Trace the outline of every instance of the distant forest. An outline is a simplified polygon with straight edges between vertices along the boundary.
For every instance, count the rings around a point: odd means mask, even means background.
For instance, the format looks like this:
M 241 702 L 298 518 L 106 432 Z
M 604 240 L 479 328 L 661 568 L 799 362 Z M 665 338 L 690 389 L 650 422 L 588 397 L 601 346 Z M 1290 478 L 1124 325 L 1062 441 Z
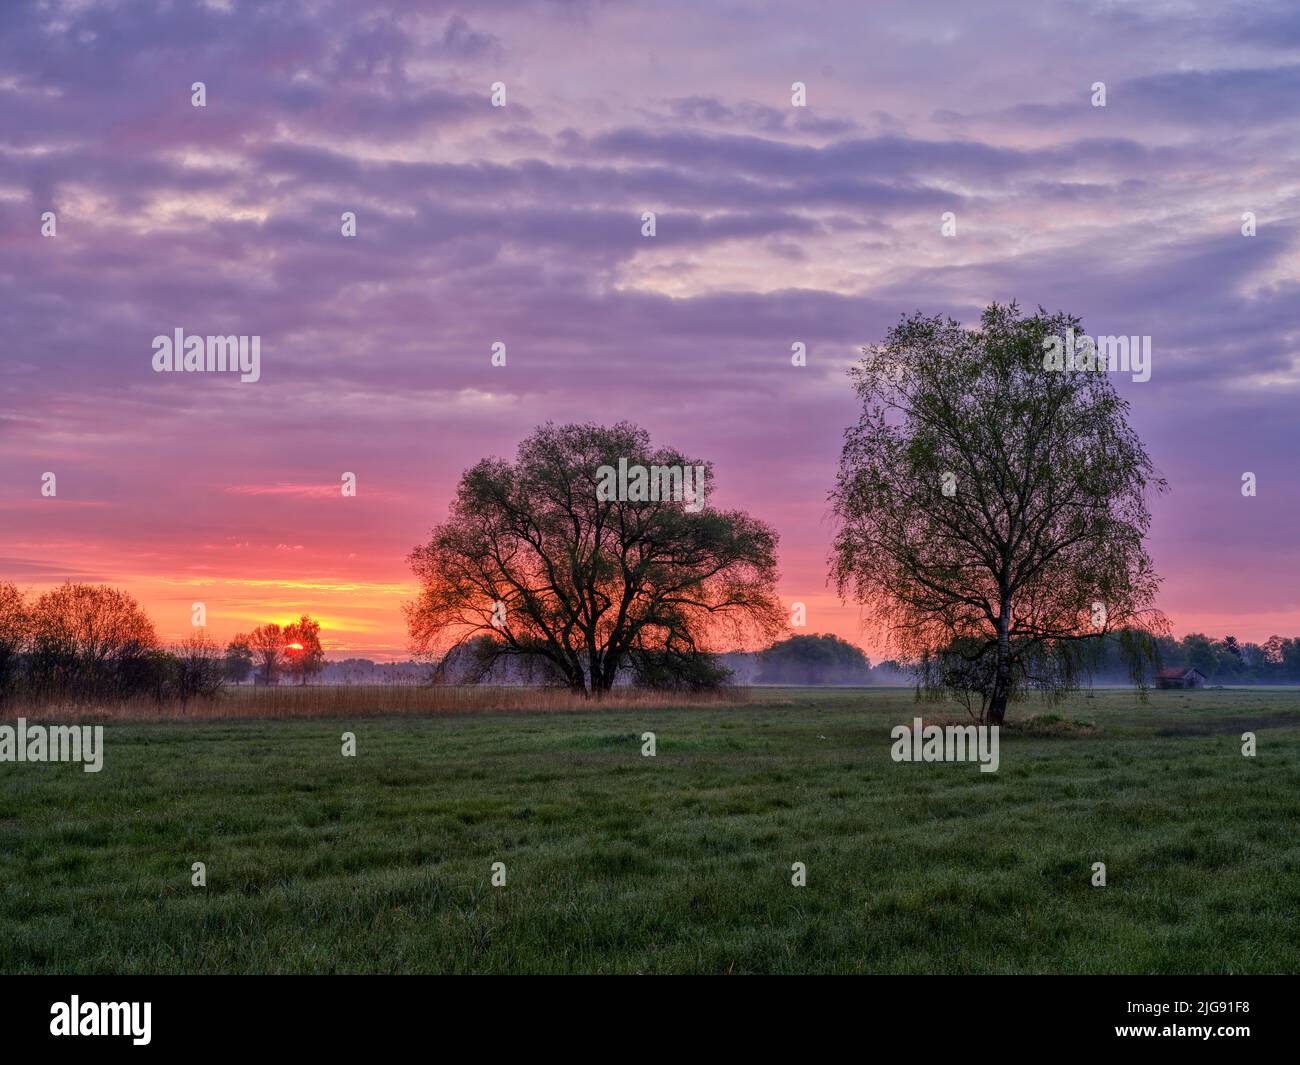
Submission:
M 1300 684 L 1300 636 L 1287 639 L 1273 635 L 1263 644 L 1243 643 L 1230 634 L 1219 640 L 1198 632 L 1178 640 L 1165 636 L 1155 636 L 1158 662 L 1157 668 L 1194 668 L 1199 670 L 1211 684 L 1228 685 L 1280 684 Z M 1131 679 L 1119 652 L 1117 634 L 1099 642 L 1095 664 L 1089 668 L 1094 684 L 1129 683 Z
M 809 634 L 782 639 L 761 652 L 729 652 L 716 656 L 719 665 L 730 671 L 730 683 L 742 685 L 912 685 L 915 677 L 909 663 L 890 659 L 873 664 L 857 646 L 831 634 Z M 1243 643 L 1231 635 L 1219 640 L 1196 632 L 1180 639 L 1156 637 L 1160 668 L 1197 668 L 1212 685 L 1300 684 L 1300 637 L 1286 639 L 1274 636 L 1263 644 Z M 376 663 L 362 657 L 327 662 L 315 682 L 333 684 L 427 684 L 432 667 L 419 661 Z M 1103 686 L 1132 684 L 1132 679 L 1120 653 L 1117 635 L 1098 640 L 1088 671 L 1091 684 Z M 502 684 L 528 684 L 536 681 L 519 668 L 503 669 L 499 665 L 483 682 Z M 466 680 L 455 654 L 445 668 L 445 681 L 456 682 Z M 460 657 L 468 661 L 472 655 L 467 649 Z

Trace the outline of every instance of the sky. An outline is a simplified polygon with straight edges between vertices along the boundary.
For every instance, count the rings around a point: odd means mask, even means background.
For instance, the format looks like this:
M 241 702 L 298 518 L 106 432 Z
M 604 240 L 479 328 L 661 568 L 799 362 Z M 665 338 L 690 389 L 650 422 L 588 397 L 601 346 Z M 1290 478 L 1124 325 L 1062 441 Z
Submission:
M 859 412 L 845 371 L 905 313 L 948 314 L 971 325 L 991 300 L 1080 314 L 1085 331 L 1152 337 L 1151 380 L 1115 379 L 1169 492 L 1153 503 L 1152 552 L 1172 628 L 1255 640 L 1300 634 L 1300 6 L 1287 2 L 678 2 L 217 2 L 5 0 L 0 20 L 0 575 L 36 592 L 67 579 L 113 583 L 137 596 L 166 640 L 187 635 L 196 601 L 217 638 L 306 611 L 320 619 L 329 656 L 407 657 L 402 605 L 415 591 L 406 556 L 445 515 L 460 472 L 487 455 L 507 457 L 538 423 L 635 420 L 661 442 L 715 463 L 717 504 L 746 509 L 778 530 L 782 599 L 806 604 L 808 632 L 835 632 L 875 654 L 859 610 L 827 585 L 828 503 L 843 434 Z M 154 372 L 152 338 L 174 332 L 261 336 L 260 377 Z M 806 344 L 807 366 L 791 365 L 793 343 Z M 343 236 L 342 213 L 356 214 L 356 236 Z M 356 496 L 340 492 L 343 473 L 356 474 Z

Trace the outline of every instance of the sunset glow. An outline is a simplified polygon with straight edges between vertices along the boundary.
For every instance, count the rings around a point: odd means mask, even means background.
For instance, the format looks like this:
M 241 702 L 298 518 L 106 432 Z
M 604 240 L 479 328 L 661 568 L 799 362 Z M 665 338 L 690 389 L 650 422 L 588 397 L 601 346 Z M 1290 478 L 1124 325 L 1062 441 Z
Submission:
M 779 531 L 782 597 L 807 605 L 807 632 L 834 631 L 878 653 L 855 605 L 841 603 L 826 584 L 827 504 L 843 429 L 857 416 L 845 369 L 905 311 L 948 312 L 967 322 L 992 298 L 1073 310 L 1088 327 L 1153 335 L 1152 380 L 1118 384 L 1171 494 L 1155 503 L 1151 547 L 1175 633 L 1203 630 L 1254 641 L 1300 632 L 1300 436 L 1296 432 L 1300 295 L 1292 67 L 1273 65 L 1268 34 L 1214 40 L 1190 20 L 1177 49 L 1135 9 L 1100 8 L 1081 30 L 1045 10 L 1029 20 L 955 8 L 937 37 L 908 3 L 872 5 L 870 33 L 855 5 L 827 6 L 814 47 L 796 5 L 741 20 L 696 4 L 666 8 L 653 40 L 616 8 L 580 5 L 572 15 L 603 43 L 575 65 L 565 21 L 488 8 L 461 22 L 404 7 L 358 62 L 344 23 L 299 21 L 273 7 L 237 20 L 217 6 L 119 12 L 116 33 L 60 37 L 35 18 L 3 36 L 6 165 L 0 171 L 0 320 L 10 341 L 0 364 L 0 576 L 36 592 L 68 579 L 119 584 L 140 599 L 166 641 L 185 635 L 197 600 L 216 639 L 305 612 L 321 619 L 325 654 L 399 660 L 409 655 L 402 606 L 415 592 L 406 556 L 444 516 L 459 474 L 482 456 L 506 455 L 540 422 L 636 420 L 658 439 L 715 462 L 718 505 L 742 507 Z M 260 379 L 152 371 L 151 339 L 173 332 L 261 335 Z M 503 56 L 513 74 L 507 108 L 487 102 Z M 1104 54 L 1111 106 L 1084 106 Z M 809 108 L 789 113 L 792 77 L 809 83 Z M 191 107 L 188 86 L 207 71 L 209 106 Z M 957 240 L 939 235 L 942 211 L 961 219 Z M 658 211 L 656 239 L 640 237 L 640 215 Z M 57 212 L 57 237 L 41 237 L 43 211 Z M 341 212 L 357 214 L 357 237 L 340 235 Z M 1233 104 L 1250 65 L 1251 107 Z M 1245 209 L 1259 215 L 1257 236 L 1240 234 Z M 1257 498 L 1240 494 L 1243 471 L 1258 476 Z M 807 344 L 807 366 L 790 366 L 793 342 Z M 57 473 L 57 496 L 40 495 L 44 472 Z

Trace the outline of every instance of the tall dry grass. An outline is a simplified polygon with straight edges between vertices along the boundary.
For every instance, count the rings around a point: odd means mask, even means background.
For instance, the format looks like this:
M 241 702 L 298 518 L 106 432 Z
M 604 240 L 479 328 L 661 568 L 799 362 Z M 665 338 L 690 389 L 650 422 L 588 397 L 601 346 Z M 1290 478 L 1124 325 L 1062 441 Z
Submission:
M 622 688 L 599 699 L 587 699 L 562 689 L 497 686 L 309 685 L 268 687 L 241 686 L 229 689 L 220 697 L 210 701 L 192 700 L 186 705 L 140 700 L 109 704 L 41 703 L 8 703 L 0 708 L 0 720 L 13 720 L 21 716 L 33 721 L 108 720 L 119 721 L 325 718 L 373 715 L 401 715 L 422 716 L 499 713 L 578 713 L 642 707 L 707 706 L 748 701 L 748 691 L 739 687 L 701 694 L 661 693 Z

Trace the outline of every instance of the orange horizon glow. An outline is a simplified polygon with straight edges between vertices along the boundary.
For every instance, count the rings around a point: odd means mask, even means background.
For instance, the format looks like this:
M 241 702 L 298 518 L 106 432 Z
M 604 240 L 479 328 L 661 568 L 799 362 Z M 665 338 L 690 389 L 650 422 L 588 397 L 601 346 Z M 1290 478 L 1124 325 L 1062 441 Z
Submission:
M 206 603 L 209 634 L 222 644 L 274 619 L 283 629 L 305 613 L 320 623 L 320 645 L 328 659 L 364 658 L 379 662 L 407 660 L 415 656 L 409 646 L 402 607 L 418 593 L 413 578 L 402 579 L 403 558 L 344 580 L 337 573 L 352 561 L 345 556 L 334 558 L 334 572 L 328 574 L 319 557 L 312 562 L 312 574 L 269 578 L 264 571 L 279 563 L 274 551 L 258 563 L 248 558 L 255 576 L 228 571 L 219 575 L 205 562 L 206 575 L 135 575 L 114 579 L 111 566 L 95 565 L 91 573 L 71 572 L 56 581 L 15 581 L 30 595 L 38 595 L 66 579 L 108 584 L 130 592 L 153 621 L 160 641 L 173 644 L 192 634 L 191 613 L 195 601 Z M 806 565 L 792 567 L 780 590 L 783 603 L 804 602 L 807 612 L 807 626 L 789 630 L 787 635 L 830 633 L 861 647 L 873 663 L 894 655 L 881 645 L 859 606 L 841 603 L 832 591 L 823 587 L 810 594 L 795 581 L 806 573 L 809 583 L 818 580 L 815 557 Z M 1231 633 L 1244 642 L 1263 643 L 1273 634 L 1289 637 L 1300 634 L 1300 622 L 1290 610 L 1230 613 L 1198 609 L 1185 592 L 1168 582 L 1162 600 L 1176 638 L 1200 631 L 1216 639 Z M 1228 588 L 1210 582 L 1209 591 L 1227 603 Z M 285 647 L 294 653 L 306 649 L 299 641 Z
M 129 592 L 149 615 L 162 643 L 176 643 L 191 635 L 194 603 L 204 603 L 209 635 L 222 643 L 272 621 L 284 628 L 306 613 L 320 623 L 320 646 L 328 659 L 366 658 L 380 663 L 412 659 L 403 609 L 419 592 L 406 557 L 445 509 L 446 501 L 423 485 L 396 478 L 386 485 L 373 475 L 370 493 L 356 501 L 320 492 L 220 493 L 215 497 L 197 477 L 178 487 L 187 505 L 141 493 L 127 500 L 81 490 L 83 506 L 65 508 L 64 498 L 36 511 L 5 507 L 13 535 L 1 575 L 34 596 L 66 580 L 108 584 Z M 1265 566 L 1247 570 L 1202 564 L 1177 517 L 1156 506 L 1151 552 L 1166 580 L 1158 600 L 1177 638 L 1196 632 L 1261 644 L 1274 634 L 1289 638 L 1300 633 L 1300 616 L 1279 598 L 1277 576 Z M 859 646 L 874 663 L 892 656 L 858 605 L 842 603 L 825 578 L 826 529 L 816 508 L 769 494 L 734 457 L 724 467 L 729 479 L 716 502 L 724 508 L 738 507 L 771 524 L 780 532 L 778 592 L 787 610 L 796 601 L 806 605 L 806 625 L 788 634 L 830 633 Z M 429 483 L 452 486 L 460 472 L 451 464 L 427 474 Z M 467 457 L 502 449 L 480 442 L 468 444 Z

